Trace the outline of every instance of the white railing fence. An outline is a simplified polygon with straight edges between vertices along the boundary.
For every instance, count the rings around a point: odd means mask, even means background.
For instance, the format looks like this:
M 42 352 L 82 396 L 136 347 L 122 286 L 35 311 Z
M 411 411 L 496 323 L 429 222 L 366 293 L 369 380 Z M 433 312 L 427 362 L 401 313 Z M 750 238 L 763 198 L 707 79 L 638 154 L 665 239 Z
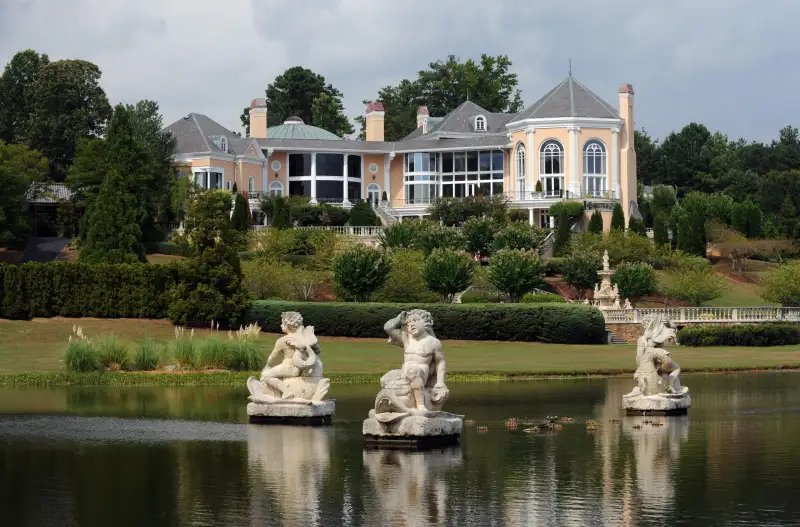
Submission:
M 667 316 L 671 322 L 678 324 L 683 323 L 725 323 L 782 322 L 800 322 L 800 308 L 784 307 L 680 307 L 676 308 L 644 308 L 609 310 L 602 311 L 607 324 L 630 323 L 641 323 L 647 315 L 656 314 L 662 314 Z
M 357 237 L 379 237 L 385 228 L 381 226 L 300 226 L 292 228 L 296 230 L 309 230 L 328 231 L 335 232 L 336 234 L 356 236 Z M 269 226 L 257 225 L 252 225 L 249 230 L 255 230 L 255 231 L 263 229 L 270 228 Z

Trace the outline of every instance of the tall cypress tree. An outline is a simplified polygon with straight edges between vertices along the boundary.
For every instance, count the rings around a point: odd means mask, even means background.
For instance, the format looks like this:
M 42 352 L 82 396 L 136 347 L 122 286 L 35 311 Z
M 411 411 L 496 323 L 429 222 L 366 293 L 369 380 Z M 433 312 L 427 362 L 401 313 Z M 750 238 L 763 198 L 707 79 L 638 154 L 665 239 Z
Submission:
M 233 228 L 238 231 L 247 231 L 249 226 L 249 204 L 247 199 L 240 193 L 236 193 L 235 196 L 233 215 L 231 219 Z
M 141 240 L 141 229 L 137 220 L 138 212 L 135 197 L 126 191 L 122 178 L 116 170 L 112 170 L 107 175 L 101 187 L 97 200 L 93 204 L 89 213 L 88 230 L 85 244 L 80 254 L 80 260 L 95 263 L 132 263 L 145 261 L 144 250 Z
M 663 213 L 658 213 L 655 217 L 653 221 L 654 237 L 654 241 L 657 246 L 667 246 L 669 243 L 669 237 L 667 223 L 667 219 Z
M 625 228 L 625 223 L 623 210 L 621 205 L 618 201 L 613 208 L 611 223 L 610 227 L 612 231 L 616 230 L 624 232 Z
M 599 210 L 595 210 L 592 215 L 589 222 L 588 227 L 588 232 L 594 234 L 603 234 L 603 221 L 601 212 Z

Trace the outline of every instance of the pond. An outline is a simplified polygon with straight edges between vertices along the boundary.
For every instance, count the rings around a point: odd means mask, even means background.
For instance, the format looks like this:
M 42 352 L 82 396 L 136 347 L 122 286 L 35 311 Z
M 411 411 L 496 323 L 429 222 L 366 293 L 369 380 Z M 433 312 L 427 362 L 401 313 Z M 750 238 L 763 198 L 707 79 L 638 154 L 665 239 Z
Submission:
M 332 385 L 331 396 L 338 400 L 334 426 L 321 428 L 248 425 L 245 388 L 102 388 L 0 389 L 0 525 L 21 526 L 321 525 L 376 526 L 411 525 L 800 525 L 800 372 L 682 376 L 692 392 L 694 406 L 686 417 L 649 418 L 664 425 L 643 424 L 644 417 L 623 417 L 619 398 L 633 386 L 630 377 L 490 383 L 450 383 L 451 397 L 445 409 L 477 421 L 466 429 L 459 447 L 420 453 L 364 450 L 360 427 L 377 391 L 372 385 Z M 536 435 L 507 430 L 502 422 L 509 417 L 540 419 L 549 414 L 575 418 L 561 429 Z M 582 424 L 587 418 L 603 422 L 602 428 L 590 433 Z

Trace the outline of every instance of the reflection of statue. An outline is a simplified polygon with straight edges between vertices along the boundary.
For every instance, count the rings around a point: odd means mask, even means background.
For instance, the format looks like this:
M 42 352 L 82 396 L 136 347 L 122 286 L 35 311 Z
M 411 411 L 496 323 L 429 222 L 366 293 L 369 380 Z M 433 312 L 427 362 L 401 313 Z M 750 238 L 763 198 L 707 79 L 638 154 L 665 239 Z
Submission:
M 389 336 L 389 343 L 404 347 L 404 361 L 401 369 L 391 370 L 380 379 L 381 389 L 375 400 L 375 405 L 364 425 L 364 434 L 371 436 L 385 433 L 405 435 L 430 435 L 422 429 L 430 425 L 425 419 L 430 418 L 449 420 L 449 425 L 434 435 L 459 435 L 463 427 L 460 417 L 440 411 L 450 393 L 445 383 L 446 367 L 441 344 L 433 332 L 433 320 L 429 312 L 416 309 L 408 312 L 403 312 L 386 323 L 384 327 Z M 421 418 L 403 425 L 402 421 L 410 417 Z
M 668 321 L 662 315 L 658 314 L 645 318 L 643 335 L 637 340 L 637 368 L 634 374 L 637 385 L 631 392 L 623 397 L 623 405 L 627 410 L 660 411 L 686 410 L 691 404 L 687 388 L 682 386 L 679 379 L 680 368 L 663 345 L 670 340 L 674 340 L 676 331 L 668 326 Z
M 404 452 L 392 450 L 364 450 L 363 455 L 363 463 L 371 483 L 370 487 L 376 494 L 376 500 L 369 500 L 373 505 L 365 510 L 364 522 L 368 525 L 446 525 L 448 518 L 447 500 L 449 495 L 447 487 L 447 473 L 461 466 L 463 458 L 460 447 L 426 452 Z
M 304 327 L 302 316 L 296 312 L 284 312 L 281 316 L 281 329 L 286 334 L 277 340 L 259 380 L 254 377 L 247 378 L 247 386 L 251 402 L 248 406 L 248 413 L 251 417 L 251 422 L 283 422 L 302 419 L 325 417 L 327 423 L 334 410 L 334 401 L 323 401 L 330 387 L 330 380 L 322 377 L 323 367 L 319 357 L 320 347 L 314 332 L 314 326 Z
M 329 379 L 322 379 L 322 363 L 319 358 L 320 348 L 312 326 L 304 327 L 302 316 L 296 312 L 284 312 L 282 316 L 281 330 L 286 334 L 277 340 L 259 380 L 250 377 L 247 384 L 251 395 L 250 399 L 255 402 L 271 403 L 280 400 L 292 399 L 300 401 L 320 401 L 325 397 L 330 385 Z

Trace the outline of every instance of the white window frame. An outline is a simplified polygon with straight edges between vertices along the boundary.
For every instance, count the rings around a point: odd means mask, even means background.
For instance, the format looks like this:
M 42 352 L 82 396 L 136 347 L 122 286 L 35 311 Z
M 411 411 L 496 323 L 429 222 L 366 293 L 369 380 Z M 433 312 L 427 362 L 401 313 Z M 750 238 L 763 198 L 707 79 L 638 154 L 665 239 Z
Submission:
M 223 135 L 220 139 L 220 148 L 223 152 L 228 153 L 228 142 L 226 137 Z
M 517 191 L 517 196 L 521 199 L 526 189 L 526 149 L 524 144 L 521 142 L 517 144 L 516 155 L 516 169 Z
M 607 149 L 604 143 L 598 139 L 594 138 L 585 142 L 582 152 L 583 156 L 583 179 L 584 193 L 592 197 L 603 197 L 607 191 L 608 167 L 607 165 L 608 161 Z M 590 164 L 593 168 L 599 166 L 600 172 L 589 172 Z
M 254 177 L 250 176 L 248 182 L 248 192 L 253 193 L 251 192 L 255 192 L 255 181 Z
M 540 173 L 539 178 L 542 182 L 542 186 L 545 196 L 561 197 L 565 191 L 565 151 L 562 143 L 558 139 L 551 138 L 542 142 L 539 149 L 540 165 Z M 554 161 L 557 161 L 560 171 L 556 172 L 552 171 Z M 547 170 L 548 160 L 550 165 L 550 171 Z
M 487 122 L 486 117 L 482 115 L 479 115 L 474 118 L 474 130 L 480 132 L 487 132 Z
M 427 134 L 429 130 L 429 121 L 428 117 L 426 117 L 423 119 L 422 128 L 422 132 L 423 134 Z
M 283 197 L 285 194 L 284 190 L 284 186 L 281 181 L 274 180 L 270 183 L 268 192 L 269 191 L 269 196 Z

